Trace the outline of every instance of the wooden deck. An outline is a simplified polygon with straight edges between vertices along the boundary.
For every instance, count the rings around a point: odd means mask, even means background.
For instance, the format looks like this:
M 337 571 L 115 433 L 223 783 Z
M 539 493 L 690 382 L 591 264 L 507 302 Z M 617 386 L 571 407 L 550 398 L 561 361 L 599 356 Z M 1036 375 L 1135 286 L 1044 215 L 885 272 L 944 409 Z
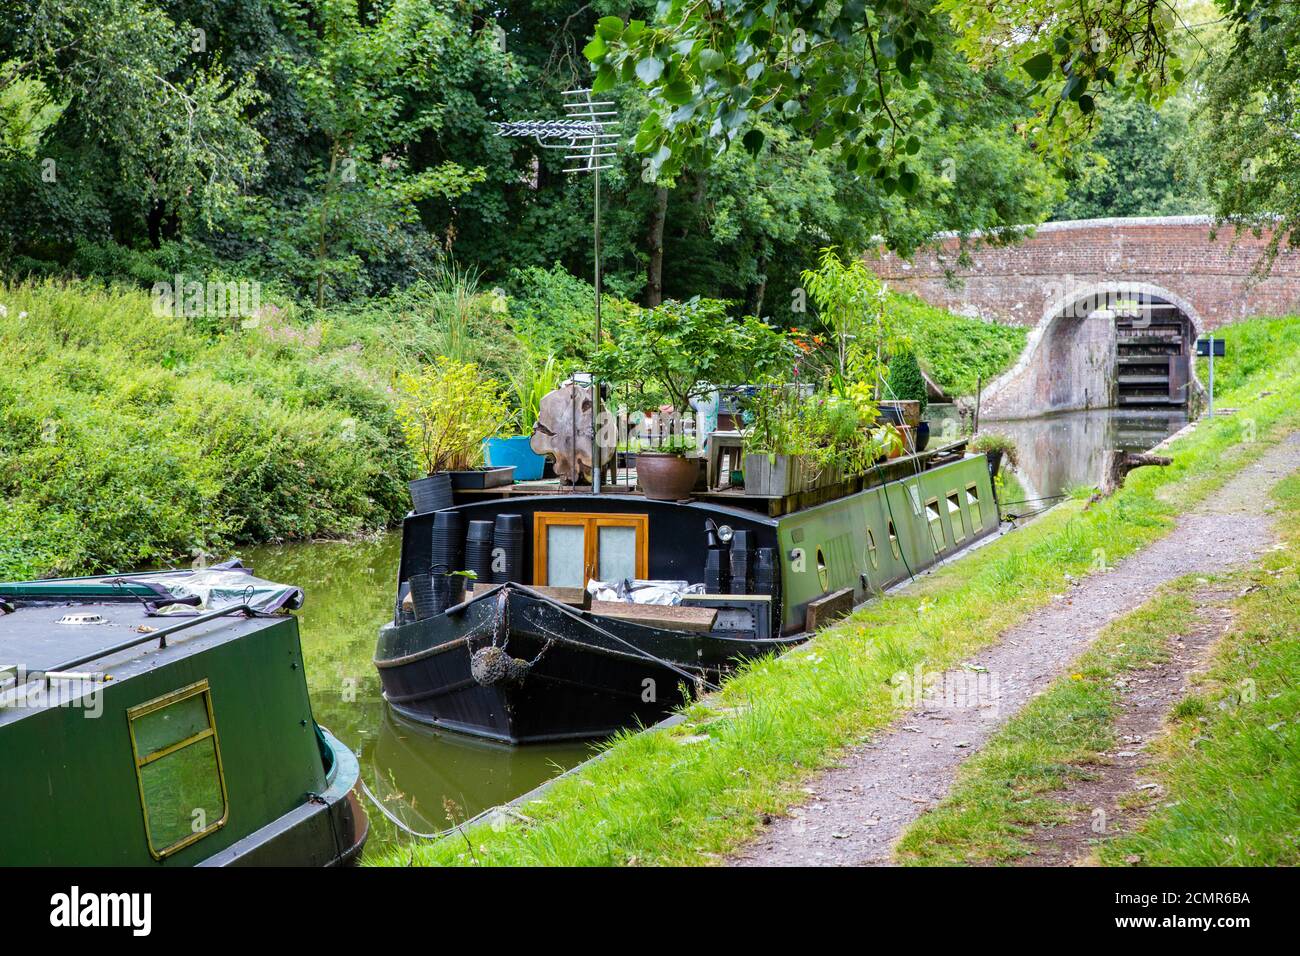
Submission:
M 775 517 L 815 506 L 875 486 L 907 477 L 929 468 L 955 460 L 963 455 L 966 440 L 945 446 L 894 459 L 880 465 L 869 474 L 819 488 L 783 496 L 750 494 L 742 488 L 697 490 L 686 500 L 707 501 L 759 512 Z M 591 483 L 570 486 L 552 478 L 520 482 L 504 487 L 456 491 L 457 500 L 464 501 L 534 495 L 592 495 Z M 642 492 L 636 488 L 636 468 L 617 468 L 612 479 L 601 483 L 600 493 L 604 495 L 626 495 L 633 498 L 644 498 Z

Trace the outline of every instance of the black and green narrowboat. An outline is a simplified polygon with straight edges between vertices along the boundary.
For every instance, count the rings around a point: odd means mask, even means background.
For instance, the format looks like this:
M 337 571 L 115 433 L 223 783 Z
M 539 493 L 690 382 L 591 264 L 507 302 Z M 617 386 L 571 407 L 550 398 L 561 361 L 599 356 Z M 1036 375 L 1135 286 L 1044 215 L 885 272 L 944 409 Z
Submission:
M 296 618 L 284 612 L 302 600 L 297 590 L 261 581 L 236 564 L 201 571 L 0 583 L 0 796 L 6 825 L 0 827 L 0 865 L 74 866 L 337 865 L 355 860 L 365 843 L 368 822 L 352 791 L 360 773 L 356 756 L 313 720 Z
M 809 493 L 760 496 L 740 490 L 698 490 L 685 501 L 650 501 L 628 486 L 603 487 L 600 493 L 565 491 L 552 481 L 518 483 L 509 488 L 459 492 L 454 507 L 406 517 L 393 620 L 380 630 L 376 660 L 385 696 L 393 710 L 407 719 L 513 744 L 604 736 L 626 726 L 658 721 L 697 684 L 714 681 L 739 660 L 765 655 L 807 639 L 818 625 L 998 530 L 1000 522 L 987 461 L 956 444 L 890 461 L 870 474 Z M 468 596 L 446 570 L 474 570 L 476 580 Z M 657 592 L 650 603 L 636 603 L 638 587 Z

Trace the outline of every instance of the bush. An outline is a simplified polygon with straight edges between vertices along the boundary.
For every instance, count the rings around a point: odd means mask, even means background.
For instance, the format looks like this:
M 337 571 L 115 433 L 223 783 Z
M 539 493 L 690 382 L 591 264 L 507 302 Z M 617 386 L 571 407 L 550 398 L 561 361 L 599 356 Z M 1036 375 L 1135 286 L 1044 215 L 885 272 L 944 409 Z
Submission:
M 911 349 L 905 349 L 894 355 L 889 364 L 886 394 L 891 399 L 907 401 L 919 401 L 921 413 L 924 414 L 928 406 L 928 392 L 923 375 L 915 354 Z
M 87 283 L 64 284 L 48 281 L 0 288 L 0 348 L 6 357 L 0 400 L 0 578 L 100 572 L 171 564 L 254 541 L 343 535 L 383 527 L 404 513 L 404 480 L 414 471 L 381 376 L 370 371 L 350 345 L 336 348 L 282 341 L 275 337 L 289 327 L 307 337 L 308 330 L 290 324 L 229 331 L 213 339 L 185 319 L 154 315 L 148 293 Z

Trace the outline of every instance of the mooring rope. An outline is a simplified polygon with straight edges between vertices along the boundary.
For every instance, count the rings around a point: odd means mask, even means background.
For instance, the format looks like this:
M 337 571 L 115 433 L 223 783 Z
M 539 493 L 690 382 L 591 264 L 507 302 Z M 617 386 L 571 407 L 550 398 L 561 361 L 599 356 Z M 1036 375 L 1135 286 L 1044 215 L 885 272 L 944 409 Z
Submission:
M 443 839 L 473 824 L 477 823 L 499 809 L 495 807 L 488 808 L 459 824 L 440 831 L 425 833 L 413 829 L 406 824 L 381 803 L 368 787 L 363 779 L 358 776 L 358 786 L 373 806 L 387 819 L 394 825 L 409 836 L 426 840 L 438 840 Z

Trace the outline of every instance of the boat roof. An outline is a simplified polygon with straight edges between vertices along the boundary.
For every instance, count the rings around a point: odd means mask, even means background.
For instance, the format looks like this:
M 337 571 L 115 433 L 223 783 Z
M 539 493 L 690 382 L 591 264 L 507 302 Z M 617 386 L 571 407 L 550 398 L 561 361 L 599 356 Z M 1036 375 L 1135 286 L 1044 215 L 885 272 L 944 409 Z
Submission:
M 45 674 L 64 674 L 88 688 L 94 683 L 109 680 L 118 683 L 173 660 L 193 656 L 230 641 L 237 640 L 285 621 L 285 615 L 247 616 L 234 605 L 205 614 L 183 617 L 150 615 L 142 603 L 117 601 L 91 603 L 84 601 L 52 601 L 21 605 L 8 613 L 0 613 L 0 726 L 33 712 L 31 706 L 13 706 L 36 681 L 48 685 Z

